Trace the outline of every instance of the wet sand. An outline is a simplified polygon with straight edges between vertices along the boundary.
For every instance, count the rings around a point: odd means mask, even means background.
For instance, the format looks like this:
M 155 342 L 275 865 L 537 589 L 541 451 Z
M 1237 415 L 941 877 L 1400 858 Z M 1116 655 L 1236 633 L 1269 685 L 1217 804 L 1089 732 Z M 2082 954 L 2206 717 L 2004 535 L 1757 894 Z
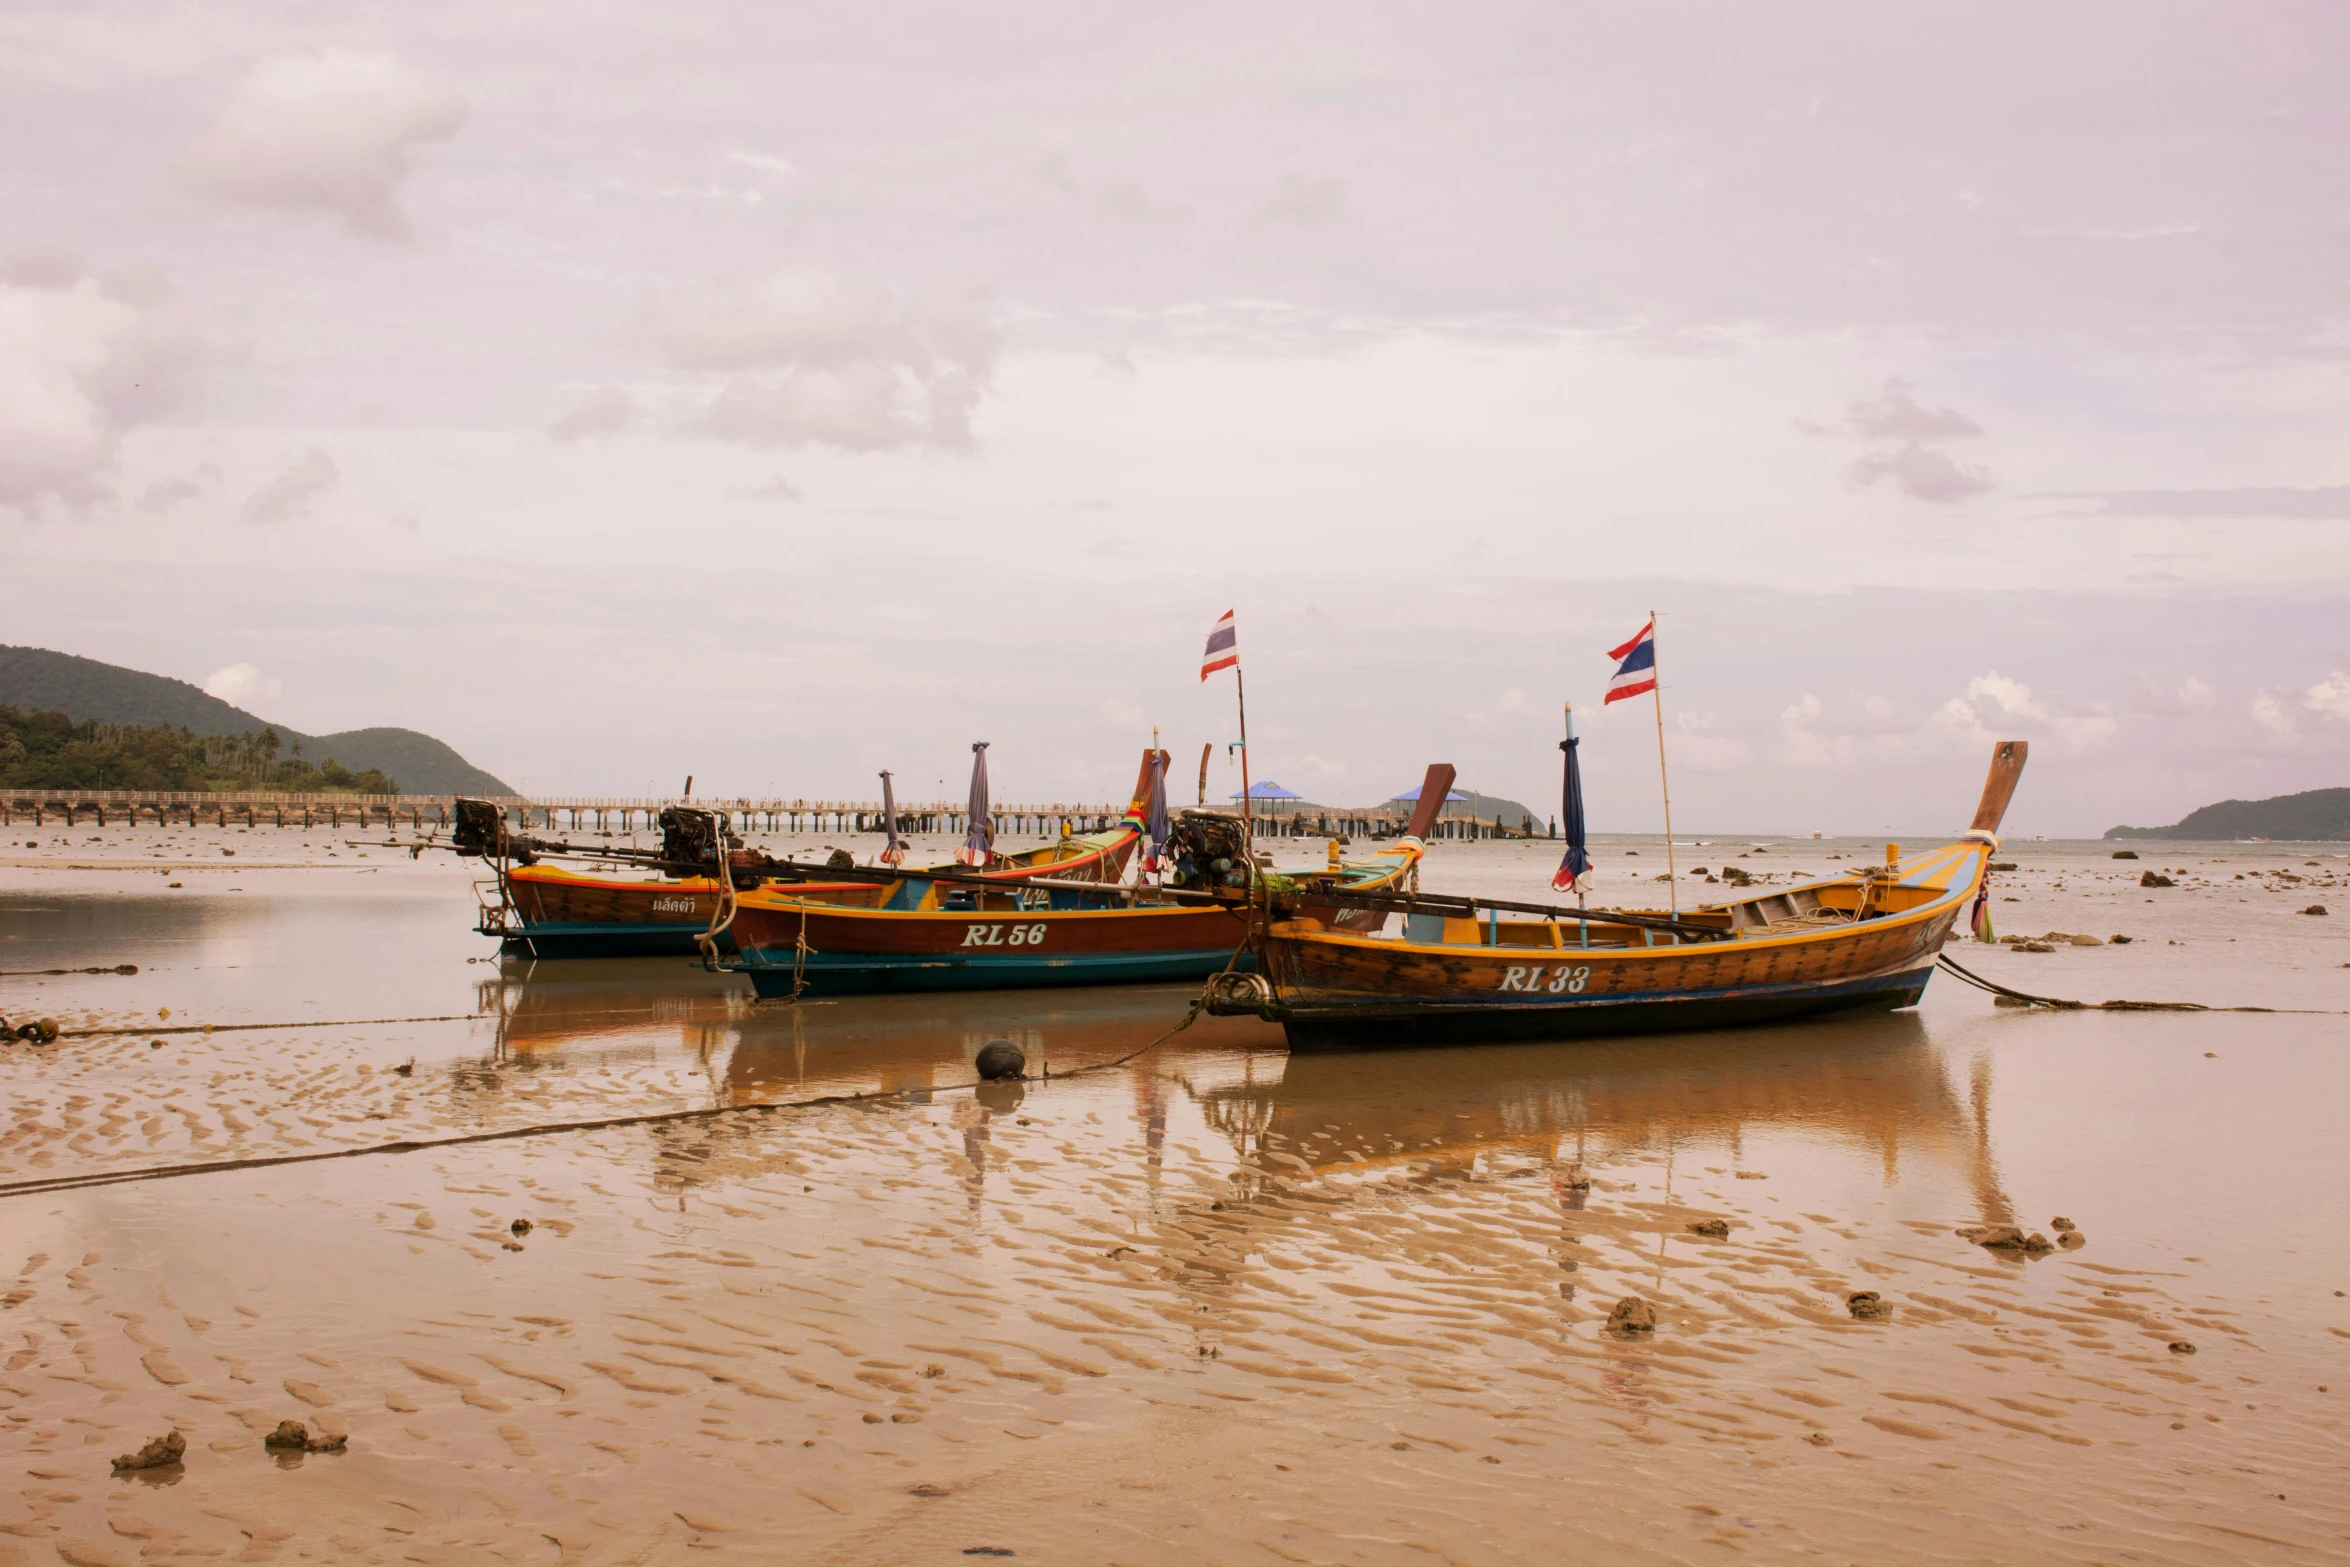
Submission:
M 2129 945 L 1955 949 L 1978 973 L 2033 993 L 2318 1008 L 2320 1015 L 2053 1013 L 2002 1008 L 1941 976 L 1918 1012 L 1639 1041 L 1287 1059 L 1276 1029 L 1206 1019 L 1123 1068 L 1082 1073 L 1159 1038 L 1187 1012 L 1182 987 L 755 1005 L 741 982 L 676 961 L 503 965 L 471 925 L 470 868 L 296 831 L 45 830 L 0 858 L 0 1014 L 139 1031 L 1 1048 L 0 1183 L 622 1116 L 870 1093 L 878 1098 L 0 1199 L 0 1563 L 205 1560 L 949 1562 L 978 1547 L 1067 1562 L 2277 1561 L 2350 1556 L 2342 1400 L 2350 1394 L 2350 1156 L 2343 1143 L 2350 861 L 2307 846 L 2067 845 L 2011 844 L 1993 905 L 2002 933 L 2132 935 Z M 1542 896 L 1550 846 L 1436 845 L 1429 887 Z M 1680 854 L 1683 867 L 1826 871 L 1875 845 L 1735 841 Z M 1984 1250 L 1953 1231 L 2007 1222 L 2054 1237 L 2063 1214 L 2086 1243 L 2035 1257 Z M 1002 1035 L 1054 1078 L 971 1090 L 971 1055 Z M 1600 897 L 1627 902 L 1661 845 L 1602 843 Z M 276 1455 L 260 1438 L 287 1417 L 349 1438 L 348 1452 Z M 116 1477 L 108 1460 L 176 1427 L 189 1443 L 179 1466 Z M 1608 1310 L 1627 1294 L 1655 1304 L 1653 1337 L 1609 1337 Z M 1845 1298 L 1878 1291 L 1891 1319 L 1854 1321 Z M 127 963 L 137 975 L 24 973 Z

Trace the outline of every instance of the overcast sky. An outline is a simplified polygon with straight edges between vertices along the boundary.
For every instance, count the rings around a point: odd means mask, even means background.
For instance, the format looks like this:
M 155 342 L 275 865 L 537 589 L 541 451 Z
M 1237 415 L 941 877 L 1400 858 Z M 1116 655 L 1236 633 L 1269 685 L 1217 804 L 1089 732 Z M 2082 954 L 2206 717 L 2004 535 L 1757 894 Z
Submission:
M 1963 825 L 1993 736 L 2035 744 L 2010 828 L 2058 836 L 2170 820 L 2207 801 L 2350 783 L 2350 16 L 2339 3 L 1294 5 L 42 5 L 0 10 L 0 637 L 176 675 L 311 733 L 390 722 L 428 730 L 527 791 L 843 794 L 960 792 L 971 740 L 988 740 L 999 796 L 1044 800 L 1121 794 L 1155 723 L 1186 773 L 1232 737 L 1231 676 L 1196 677 L 1210 623 L 1236 609 L 1258 776 L 1332 803 L 1383 798 L 1441 757 L 1471 786 L 1554 810 L 1560 703 L 1577 704 L 1596 829 L 1657 824 L 1654 710 L 1599 707 L 1612 647 L 1657 609 L 1678 826 L 1701 831 L 1913 831 Z

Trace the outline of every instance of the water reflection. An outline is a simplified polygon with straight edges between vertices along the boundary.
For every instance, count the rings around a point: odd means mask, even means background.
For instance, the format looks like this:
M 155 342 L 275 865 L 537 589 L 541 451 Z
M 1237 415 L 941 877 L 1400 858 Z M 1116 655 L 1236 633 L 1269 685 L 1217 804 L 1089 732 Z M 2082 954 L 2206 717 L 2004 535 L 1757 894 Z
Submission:
M 1539 1177 L 1554 1185 L 1562 1215 L 1580 1211 L 1588 1197 L 1570 1173 L 1708 1144 L 1740 1160 L 1750 1133 L 1790 1131 L 1868 1155 L 1891 1185 L 1908 1157 L 1960 1175 L 1985 1222 L 2011 1222 L 1988 1146 L 1988 1061 L 1959 1090 L 1920 1016 L 1893 1013 L 1766 1029 L 1652 1038 L 1288 1057 L 1276 1029 L 1244 1019 L 1201 1019 L 1118 1077 L 1155 1201 L 1173 1103 L 1187 1100 L 1236 1155 L 1245 1197 L 1298 1177 L 1389 1176 L 1425 1184 L 1481 1175 Z M 1163 1037 L 1186 1015 L 1193 992 L 1181 986 L 852 998 L 790 1005 L 756 1002 L 738 979 L 667 960 L 628 960 L 515 970 L 481 986 L 481 1007 L 498 1019 L 497 1054 L 478 1087 L 491 1092 L 499 1072 L 661 1050 L 686 1052 L 717 1102 L 747 1104 L 876 1093 L 916 1102 L 975 1083 L 974 1056 L 990 1039 L 1012 1039 L 1028 1057 L 1029 1082 L 985 1085 L 955 1103 L 974 1204 L 991 1164 L 990 1120 L 1034 1103 L 1051 1076 L 1120 1059 Z M 664 1129 L 665 1162 L 680 1172 L 707 1167 L 755 1125 L 708 1122 Z

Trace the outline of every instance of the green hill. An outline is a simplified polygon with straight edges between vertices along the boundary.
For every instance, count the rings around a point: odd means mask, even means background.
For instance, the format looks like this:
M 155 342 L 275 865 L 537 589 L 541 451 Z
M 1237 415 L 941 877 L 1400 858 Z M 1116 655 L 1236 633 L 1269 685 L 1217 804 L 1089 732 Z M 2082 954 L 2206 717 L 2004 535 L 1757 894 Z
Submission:
M 2255 838 L 2288 841 L 2350 841 L 2350 788 L 2327 788 L 2256 801 L 2229 800 L 2199 808 L 2172 826 L 2147 828 L 2119 826 L 2107 830 L 2105 839 L 2141 839 L 2231 841 Z
M 267 721 L 208 694 L 188 682 L 43 649 L 0 645 L 0 703 L 27 712 L 58 711 L 77 721 L 187 729 L 199 736 L 252 733 L 271 727 L 315 765 L 330 759 L 355 772 L 377 771 L 392 777 L 406 792 L 508 795 L 515 792 L 501 780 L 475 767 L 445 743 L 411 729 L 380 727 L 313 736 Z

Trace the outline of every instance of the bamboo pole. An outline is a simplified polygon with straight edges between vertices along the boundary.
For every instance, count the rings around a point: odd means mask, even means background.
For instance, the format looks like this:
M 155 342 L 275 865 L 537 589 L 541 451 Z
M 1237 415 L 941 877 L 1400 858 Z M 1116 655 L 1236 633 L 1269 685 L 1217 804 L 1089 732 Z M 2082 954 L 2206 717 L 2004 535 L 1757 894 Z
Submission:
M 1654 698 L 1660 761 L 1660 785 L 1663 801 L 1666 846 L 1668 861 L 1669 907 L 1672 917 L 1677 920 L 1677 869 L 1675 861 L 1670 811 L 1669 780 L 1666 763 L 1665 729 L 1662 720 L 1661 695 L 1661 663 L 1655 662 L 1657 656 L 1655 628 L 1658 614 L 1652 609 L 1651 616 L 1652 694 Z

